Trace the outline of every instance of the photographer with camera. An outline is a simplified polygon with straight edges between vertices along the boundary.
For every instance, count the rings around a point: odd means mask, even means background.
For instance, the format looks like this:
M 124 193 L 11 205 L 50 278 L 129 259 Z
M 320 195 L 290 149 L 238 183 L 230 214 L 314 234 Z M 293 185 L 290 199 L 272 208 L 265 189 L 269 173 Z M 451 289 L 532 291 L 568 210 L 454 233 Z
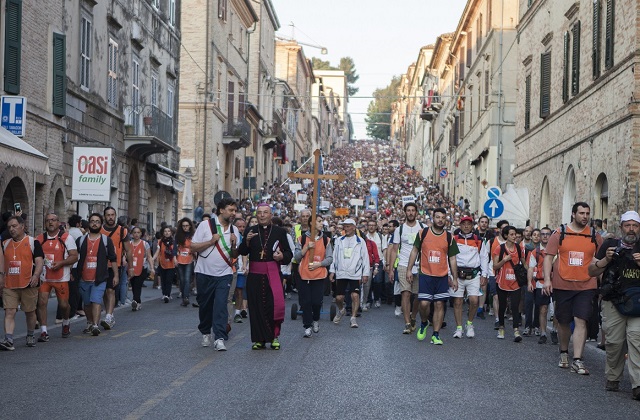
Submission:
M 628 367 L 632 385 L 632 397 L 640 401 L 640 215 L 634 211 L 628 211 L 621 216 L 622 239 L 607 239 L 600 248 L 589 267 L 589 274 L 595 276 L 603 274 L 601 292 L 603 296 L 602 308 L 603 328 L 606 334 L 606 363 L 605 370 L 607 391 L 618 391 L 620 379 L 622 378 L 625 361 L 625 354 L 628 353 Z

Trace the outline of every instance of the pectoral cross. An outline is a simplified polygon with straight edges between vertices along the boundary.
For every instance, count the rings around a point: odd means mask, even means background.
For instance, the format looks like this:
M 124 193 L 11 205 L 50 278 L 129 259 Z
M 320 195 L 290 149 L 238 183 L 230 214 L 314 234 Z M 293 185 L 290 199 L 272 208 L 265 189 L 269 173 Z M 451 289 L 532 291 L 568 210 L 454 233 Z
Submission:
M 317 202 L 320 192 L 318 182 L 321 179 L 333 179 L 339 181 L 343 181 L 345 177 L 342 175 L 331 175 L 319 174 L 319 167 L 321 151 L 317 148 L 314 152 L 315 161 L 314 162 L 314 170 L 313 174 L 300 174 L 293 172 L 288 173 L 288 178 L 293 178 L 312 179 L 313 181 L 312 203 L 311 210 L 312 215 L 310 223 L 311 233 L 311 241 L 315 241 L 317 233 L 316 230 Z M 309 249 L 310 254 L 309 263 L 310 267 L 313 263 L 314 257 L 314 248 Z
M 263 249 L 260 253 L 260 257 L 263 261 L 265 258 L 265 252 Z

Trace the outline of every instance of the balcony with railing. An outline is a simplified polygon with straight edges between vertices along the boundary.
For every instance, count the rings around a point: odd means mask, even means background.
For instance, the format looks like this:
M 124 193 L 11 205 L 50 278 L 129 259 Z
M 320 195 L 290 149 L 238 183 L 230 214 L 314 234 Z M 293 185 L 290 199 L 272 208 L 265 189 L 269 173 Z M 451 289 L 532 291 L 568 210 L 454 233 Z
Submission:
M 149 156 L 156 153 L 166 153 L 170 151 L 177 151 L 174 136 L 174 119 L 152 105 L 146 113 L 133 113 L 128 121 L 132 124 L 125 125 L 125 148 L 129 154 L 143 161 Z
M 250 124 L 245 118 L 235 120 L 229 120 L 223 130 L 223 144 L 235 150 L 249 146 L 251 143 L 251 133 L 252 129 Z

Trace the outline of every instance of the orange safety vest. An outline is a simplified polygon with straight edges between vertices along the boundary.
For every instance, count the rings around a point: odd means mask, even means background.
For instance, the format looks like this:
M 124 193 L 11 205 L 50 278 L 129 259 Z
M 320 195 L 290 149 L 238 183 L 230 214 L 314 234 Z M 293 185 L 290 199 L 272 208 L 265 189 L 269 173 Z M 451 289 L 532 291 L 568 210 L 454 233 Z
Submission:
M 546 255 L 545 249 L 538 248 L 533 251 L 536 259 L 536 266 L 534 267 L 533 278 L 538 281 L 542 283 L 544 282 L 543 262 Z
M 420 265 L 421 273 L 427 275 L 435 277 L 442 277 L 448 275 L 449 267 L 448 261 L 449 243 L 446 241 L 448 236 L 444 230 L 439 236 L 432 232 L 429 227 L 421 244 L 421 260 Z M 418 233 L 422 237 L 422 230 Z
M 513 252 L 509 251 L 506 247 L 506 242 L 505 244 L 505 249 L 507 254 L 511 255 L 511 262 L 507 262 L 499 269 L 496 280 L 498 285 L 500 289 L 507 291 L 512 291 L 519 290 L 520 286 L 518 285 L 515 273 L 513 266 L 518 264 L 520 260 L 518 256 L 518 250 L 515 248 Z M 494 255 L 498 255 L 499 256 L 501 252 L 500 247 L 498 247 Z M 515 244 L 515 247 L 520 246 L 517 244 Z
M 190 249 L 191 243 L 191 239 L 186 239 L 184 246 L 178 245 L 177 256 L 177 263 L 186 265 L 189 264 L 193 261 L 193 257 Z
M 124 244 L 123 239 L 127 236 L 128 232 L 126 228 L 116 225 L 115 230 L 111 231 L 106 230 L 104 226 L 101 229 L 101 233 L 111 238 L 114 246 L 117 258 L 117 266 L 120 267 L 122 266 L 122 259 L 124 251 Z
M 146 256 L 146 252 L 143 239 L 136 245 L 131 240 L 132 250 L 132 266 L 134 270 L 134 276 L 140 276 L 142 273 L 144 265 L 144 260 Z
M 175 268 L 175 265 L 173 260 L 173 256 L 169 258 L 166 257 L 165 252 L 166 246 L 160 239 L 159 243 L 160 241 L 159 249 L 160 247 L 159 260 L 160 266 L 164 269 L 171 269 Z M 175 247 L 175 242 L 174 245 Z
M 23 240 L 17 243 L 11 239 L 6 239 L 3 244 L 5 267 L 5 287 L 8 289 L 17 289 L 26 288 L 29 284 L 33 271 L 33 261 L 32 238 L 27 235 Z
M 566 281 L 575 281 L 582 282 L 589 281 L 591 277 L 588 272 L 588 267 L 592 260 L 596 252 L 596 247 L 591 239 L 591 227 L 587 226 L 580 232 L 575 232 L 566 225 L 566 232 L 561 245 L 558 248 L 558 264 L 559 274 L 562 279 Z M 559 228 L 558 233 L 562 233 Z
M 57 236 L 49 239 L 45 232 L 37 237 L 37 240 L 41 243 L 44 255 L 46 260 L 52 263 L 64 260 L 67 249 L 64 243 L 68 237 L 68 233 L 65 233 L 60 236 Z M 47 268 L 46 263 L 43 268 L 44 272 L 44 277 L 45 281 L 60 281 L 64 275 L 64 267 L 54 271 Z
M 315 242 L 315 248 L 313 261 L 310 261 L 310 253 L 308 252 L 304 255 L 299 266 L 299 273 L 302 280 L 321 280 L 327 277 L 327 267 L 321 267 L 312 271 L 308 268 L 311 262 L 321 262 L 324 258 L 326 254 L 326 248 L 324 240 L 321 235 Z M 302 244 L 302 237 L 298 237 L 298 241 Z M 307 241 L 311 240 L 308 236 Z

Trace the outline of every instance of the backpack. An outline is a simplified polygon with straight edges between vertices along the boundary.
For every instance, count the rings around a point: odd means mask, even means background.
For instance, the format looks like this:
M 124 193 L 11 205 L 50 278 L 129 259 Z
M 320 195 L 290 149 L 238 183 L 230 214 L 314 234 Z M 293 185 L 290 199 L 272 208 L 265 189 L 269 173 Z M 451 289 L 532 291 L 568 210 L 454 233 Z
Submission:
M 324 233 L 323 232 L 322 237 L 325 248 L 326 250 L 327 245 L 329 242 L 330 241 Z M 301 243 L 301 246 L 304 247 L 306 240 L 307 236 L 306 233 L 302 235 L 301 235 L 300 239 Z M 332 243 L 333 245 L 333 242 Z
M 522 287 L 526 286 L 528 282 L 527 275 L 527 270 L 522 261 L 522 252 L 521 248 L 518 244 L 514 244 L 519 258 L 518 264 L 514 264 L 513 261 L 509 261 L 514 271 L 518 285 Z M 507 251 L 506 242 L 500 245 L 499 261 L 500 259 L 501 261 Z M 499 273 L 495 273 L 496 275 Z
M 84 242 L 86 237 L 88 237 L 89 234 L 88 233 L 78 238 L 78 252 L 80 252 L 80 250 Z M 101 234 L 103 244 L 104 244 L 105 249 L 108 248 L 107 245 L 108 241 L 107 239 L 107 235 Z
M 400 225 L 399 230 L 399 234 L 400 240 L 398 249 L 398 253 L 399 253 L 402 245 L 402 230 L 404 223 Z M 426 230 L 425 229 L 426 226 L 421 223 L 423 222 L 418 221 L 418 224 L 422 230 Z M 446 232 L 449 234 L 447 235 L 450 235 L 450 232 Z M 422 238 L 421 241 L 422 243 Z M 447 237 L 449 238 L 449 236 Z
M 596 248 L 596 252 L 598 247 L 596 236 L 596 230 L 592 227 L 590 228 L 591 232 L 591 234 L 590 235 L 582 234 L 583 233 L 566 232 L 566 224 L 562 224 L 560 227 L 560 232 L 561 230 L 559 241 L 559 246 L 561 246 L 564 239 L 565 235 L 576 236 L 591 238 L 591 241 L 594 245 Z
M 68 253 L 68 250 L 66 245 L 65 242 L 68 237 L 69 234 L 67 232 L 63 233 L 59 232 L 57 236 L 56 237 L 60 243 L 61 243 L 64 248 L 65 252 Z M 45 233 L 42 234 L 38 236 L 38 240 L 44 247 L 44 243 L 49 240 L 55 240 L 53 239 L 49 239 L 47 234 Z M 40 241 L 40 237 L 42 237 L 43 241 Z

